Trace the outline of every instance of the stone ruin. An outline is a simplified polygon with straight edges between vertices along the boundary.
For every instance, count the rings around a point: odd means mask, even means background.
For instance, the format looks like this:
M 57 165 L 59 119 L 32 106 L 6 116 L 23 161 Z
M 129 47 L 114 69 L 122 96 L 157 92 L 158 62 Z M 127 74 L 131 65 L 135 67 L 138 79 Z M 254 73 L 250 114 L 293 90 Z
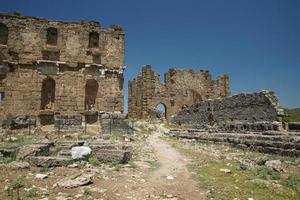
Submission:
M 217 80 L 213 80 L 209 72 L 205 70 L 191 70 L 171 68 L 164 76 L 164 83 L 161 83 L 160 78 L 160 74 L 154 72 L 149 64 L 142 68 L 141 73 L 135 78 L 128 83 L 128 116 L 132 118 L 149 118 L 153 112 L 154 108 L 161 103 L 165 108 L 165 118 L 169 119 L 184 108 L 190 106 L 196 102 L 204 101 L 208 99 L 213 99 L 230 95 L 229 86 L 229 79 L 228 75 L 223 75 L 218 77 Z
M 124 33 L 121 27 L 113 24 L 110 28 L 102 28 L 99 22 L 92 21 L 69 22 L 49 20 L 41 18 L 20 16 L 20 14 L 10 14 L 0 13 L 0 20 L 0 109 L 0 120 L 4 126 L 12 129 L 25 127 L 31 124 L 37 125 L 60 124 L 77 126 L 86 123 L 97 121 L 101 112 L 114 112 L 123 113 L 123 96 L 124 48 Z
M 180 111 L 177 116 L 174 117 L 173 121 L 177 123 L 182 124 L 189 128 L 200 129 L 212 129 L 220 131 L 234 132 L 249 131 L 277 131 L 282 130 L 282 123 L 283 109 L 279 108 L 278 100 L 274 93 L 275 92 L 262 91 L 262 92 L 247 94 L 244 93 L 228 97 L 203 101 L 195 103 L 191 106 Z
M 228 97 L 198 102 L 189 107 L 182 110 L 172 120 L 186 128 L 172 130 L 166 134 L 174 137 L 205 142 L 211 142 L 216 143 L 229 144 L 239 148 L 254 150 L 265 153 L 276 154 L 287 156 L 300 157 L 300 136 L 299 132 L 286 131 L 282 125 L 283 110 L 279 107 L 277 98 L 273 92 L 265 91 L 247 94 L 240 94 Z

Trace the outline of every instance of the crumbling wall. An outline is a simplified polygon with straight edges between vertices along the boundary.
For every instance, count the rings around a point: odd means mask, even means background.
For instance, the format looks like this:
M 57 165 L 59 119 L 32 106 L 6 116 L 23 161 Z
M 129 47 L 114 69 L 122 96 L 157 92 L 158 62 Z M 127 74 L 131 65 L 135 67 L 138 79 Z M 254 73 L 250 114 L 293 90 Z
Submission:
M 187 108 L 179 112 L 177 116 L 175 116 L 173 120 L 178 123 L 190 128 L 213 128 L 217 130 L 230 131 L 256 131 L 279 130 L 282 126 L 282 110 L 278 106 L 278 100 L 274 93 L 275 92 L 263 91 L 262 92 L 247 94 L 242 93 L 234 96 L 198 102 Z
M 227 75 L 220 76 L 217 80 L 212 80 L 211 76 L 208 71 L 200 70 L 192 70 L 170 69 L 165 75 L 165 82 L 161 84 L 160 75 L 156 73 L 152 70 L 150 65 L 146 65 L 142 70 L 138 76 L 129 82 L 128 114 L 130 118 L 145 118 L 149 117 L 151 110 L 159 104 L 163 104 L 166 109 L 166 118 L 169 118 L 179 112 L 184 107 L 192 105 L 194 103 L 212 98 L 225 97 L 230 94 L 229 87 L 229 79 Z
M 0 65 L 4 65 L 1 71 L 0 86 L 0 92 L 5 94 L 5 98 L 0 102 L 0 120 L 5 118 L 9 115 L 16 116 L 26 116 L 53 115 L 49 118 L 53 118 L 54 114 L 73 115 L 77 115 L 87 110 L 111 112 L 118 111 L 123 113 L 123 97 L 124 47 L 124 33 L 119 26 L 112 26 L 112 28 L 102 28 L 98 22 L 92 21 L 69 22 L 57 21 L 52 21 L 45 19 L 33 17 L 28 17 L 12 14 L 2 14 L 0 16 L 0 23 L 1 27 L 0 32 L 1 41 L 0 48 Z M 94 104 L 88 108 L 85 106 L 86 92 L 86 86 L 89 81 L 95 81 L 98 85 L 98 89 Z M 47 101 L 47 95 L 43 86 L 43 82 L 48 79 L 54 81 L 55 87 L 55 97 L 51 102 Z M 7 34 L 4 30 L 3 27 L 8 29 Z

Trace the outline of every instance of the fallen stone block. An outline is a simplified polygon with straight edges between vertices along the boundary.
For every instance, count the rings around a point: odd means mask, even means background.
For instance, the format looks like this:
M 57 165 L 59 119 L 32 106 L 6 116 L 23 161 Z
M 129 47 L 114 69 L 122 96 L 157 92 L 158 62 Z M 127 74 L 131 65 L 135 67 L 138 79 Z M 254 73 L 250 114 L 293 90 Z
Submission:
M 39 167 L 51 167 L 66 166 L 72 162 L 73 161 L 69 158 L 61 157 L 56 157 L 38 156 L 28 156 L 27 158 L 26 156 L 26 161 L 30 163 L 32 165 Z
M 92 180 L 93 174 L 80 174 L 71 177 L 67 177 L 63 179 L 56 183 L 56 186 L 66 188 L 75 188 L 81 186 L 88 185 L 86 184 L 92 183 Z
M 49 151 L 50 147 L 48 144 L 32 144 L 28 145 L 25 145 L 19 148 L 18 150 L 17 157 L 15 158 L 20 159 L 24 159 L 29 156 L 47 156 L 49 155 Z
M 71 151 L 72 159 L 77 160 L 88 159 L 88 158 L 90 155 L 92 151 L 90 147 L 86 146 L 78 146 L 76 147 L 72 147 Z

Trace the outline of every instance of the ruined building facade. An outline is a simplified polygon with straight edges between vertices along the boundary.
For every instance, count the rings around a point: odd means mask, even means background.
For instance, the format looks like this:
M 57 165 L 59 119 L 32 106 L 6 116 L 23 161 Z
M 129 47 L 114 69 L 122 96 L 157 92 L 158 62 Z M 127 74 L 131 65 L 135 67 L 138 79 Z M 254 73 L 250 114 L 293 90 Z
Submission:
M 176 115 L 182 109 L 191 105 L 196 102 L 223 97 L 230 95 L 229 84 L 229 77 L 226 75 L 219 76 L 217 80 L 213 80 L 209 72 L 205 70 L 194 70 L 170 69 L 164 76 L 164 83 L 161 83 L 160 78 L 160 74 L 156 73 L 152 70 L 150 65 L 145 65 L 138 76 L 129 82 L 128 91 L 128 115 L 132 118 L 145 118 L 149 117 L 151 110 L 161 103 L 165 108 L 165 116 L 168 120 L 172 116 Z
M 113 25 L 109 28 L 102 28 L 98 22 L 92 21 L 69 22 L 57 21 L 51 21 L 46 19 L 31 17 L 25 17 L 18 14 L 0 14 L 0 92 L 1 96 L 0 105 L 0 120 L 13 116 L 33 116 L 40 120 L 44 118 L 51 121 L 57 115 L 75 116 L 86 113 L 94 113 L 102 111 L 107 112 L 119 111 L 123 113 L 123 82 L 124 60 L 124 33 L 121 27 L 117 25 Z

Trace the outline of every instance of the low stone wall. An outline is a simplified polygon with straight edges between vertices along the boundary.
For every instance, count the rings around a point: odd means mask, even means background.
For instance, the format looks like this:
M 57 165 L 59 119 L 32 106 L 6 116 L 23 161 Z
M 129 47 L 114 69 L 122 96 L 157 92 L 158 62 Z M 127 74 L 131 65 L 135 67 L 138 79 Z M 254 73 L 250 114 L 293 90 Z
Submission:
M 120 132 L 128 132 L 126 131 L 130 128 L 129 127 L 126 122 L 127 116 L 126 114 L 118 113 L 101 113 L 100 116 L 100 122 L 103 134 L 110 134 L 110 133 L 115 131 Z
M 82 124 L 82 115 L 55 115 L 54 120 L 54 124 L 55 128 L 63 129 L 67 129 L 71 127 L 81 128 Z
M 18 129 L 27 128 L 30 126 L 36 126 L 36 118 L 34 117 L 29 116 L 25 115 L 27 116 L 10 116 L 5 119 L 1 122 L 2 126 L 3 129 L 7 129 L 14 130 Z
M 300 131 L 300 122 L 292 122 L 288 123 L 288 129 L 292 131 Z
M 275 92 L 263 91 L 261 92 L 246 94 L 242 93 L 234 96 L 204 101 L 196 103 L 189 107 L 182 110 L 173 119 L 174 122 L 184 125 L 189 128 L 212 129 L 215 131 L 219 130 L 228 131 L 257 131 L 278 130 L 282 129 L 282 125 L 281 116 L 283 115 L 283 111 L 278 106 L 278 100 L 274 93 Z

